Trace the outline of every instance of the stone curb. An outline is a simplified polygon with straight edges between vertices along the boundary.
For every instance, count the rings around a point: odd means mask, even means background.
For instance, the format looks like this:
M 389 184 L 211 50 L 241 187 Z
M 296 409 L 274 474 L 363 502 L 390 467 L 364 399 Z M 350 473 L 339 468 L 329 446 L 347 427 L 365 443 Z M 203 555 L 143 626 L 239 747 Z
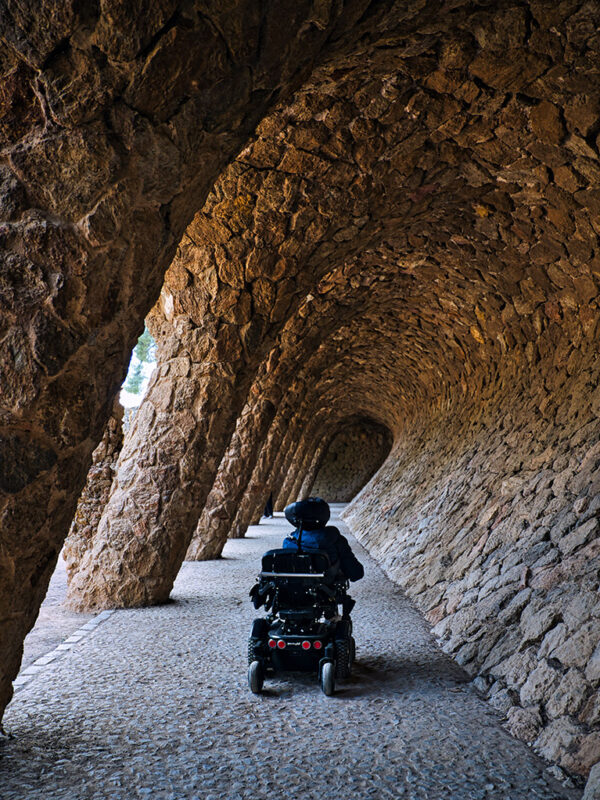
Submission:
M 82 641 L 103 622 L 115 613 L 116 609 L 112 609 L 103 611 L 83 625 L 83 626 L 70 635 L 53 650 L 42 656 L 20 672 L 16 679 L 13 682 L 14 695 L 23 688 L 37 675 L 52 663 L 61 658 L 77 644 Z

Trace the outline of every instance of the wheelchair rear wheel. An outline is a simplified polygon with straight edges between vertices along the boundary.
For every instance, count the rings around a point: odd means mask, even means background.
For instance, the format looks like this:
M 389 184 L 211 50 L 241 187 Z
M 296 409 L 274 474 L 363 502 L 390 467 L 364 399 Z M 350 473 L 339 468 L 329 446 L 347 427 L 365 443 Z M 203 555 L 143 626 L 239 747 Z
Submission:
M 262 690 L 264 681 L 264 671 L 262 663 L 259 661 L 254 661 L 249 665 L 248 672 L 248 682 L 250 690 L 255 694 L 259 694 Z

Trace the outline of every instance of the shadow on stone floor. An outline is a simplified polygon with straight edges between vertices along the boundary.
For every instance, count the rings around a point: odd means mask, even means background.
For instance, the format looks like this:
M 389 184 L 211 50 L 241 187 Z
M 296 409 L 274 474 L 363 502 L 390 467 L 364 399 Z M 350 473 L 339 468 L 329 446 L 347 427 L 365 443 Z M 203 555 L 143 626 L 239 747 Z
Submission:
M 349 679 L 338 681 L 332 700 L 344 700 L 382 697 L 394 692 L 400 694 L 411 692 L 417 693 L 456 690 L 463 691 L 463 687 L 470 683 L 469 676 L 446 659 L 442 658 L 418 662 L 400 657 L 377 657 L 361 657 L 355 661 L 352 674 Z M 267 675 L 262 694 L 264 698 L 277 698 L 294 693 L 295 689 L 303 690 L 313 688 L 319 690 L 318 679 L 316 673 L 290 671 Z

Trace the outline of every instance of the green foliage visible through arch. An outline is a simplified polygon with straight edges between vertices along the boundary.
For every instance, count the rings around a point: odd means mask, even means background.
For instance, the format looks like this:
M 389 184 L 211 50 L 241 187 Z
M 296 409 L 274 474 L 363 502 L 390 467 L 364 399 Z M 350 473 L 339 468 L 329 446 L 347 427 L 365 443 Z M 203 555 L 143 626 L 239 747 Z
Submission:
M 145 381 L 144 368 L 144 364 L 153 364 L 156 360 L 156 343 L 145 325 L 144 331 L 138 340 L 133 352 L 126 381 L 122 388 L 127 392 L 136 395 L 140 394 Z

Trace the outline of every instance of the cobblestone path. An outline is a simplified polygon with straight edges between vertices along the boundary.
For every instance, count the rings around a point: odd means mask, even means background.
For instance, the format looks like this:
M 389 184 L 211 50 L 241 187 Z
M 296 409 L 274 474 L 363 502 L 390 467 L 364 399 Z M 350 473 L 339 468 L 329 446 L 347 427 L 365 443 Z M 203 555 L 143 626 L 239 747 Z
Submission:
M 90 620 L 94 618 L 94 614 L 86 614 L 71 612 L 62 605 L 67 589 L 67 580 L 65 563 L 61 555 L 58 560 L 57 565 L 49 586 L 48 592 L 40 610 L 39 616 L 33 629 L 26 638 L 24 645 L 24 652 L 21 666 L 21 670 L 33 663 L 36 659 L 53 650 L 65 639 Z
M 188 800 L 319 800 L 407 798 L 462 800 L 474 798 L 574 800 L 580 793 L 559 786 L 529 749 L 503 731 L 498 716 L 476 694 L 460 672 L 438 649 L 421 617 L 358 546 L 353 546 L 366 565 L 366 578 L 352 589 L 358 603 L 354 613 L 357 656 L 354 676 L 329 699 L 322 694 L 314 677 L 302 675 L 267 680 L 264 696 L 252 696 L 246 684 L 246 639 L 255 613 L 246 596 L 259 567 L 261 552 L 278 544 L 289 526 L 279 517 L 251 529 L 247 539 L 229 542 L 222 561 L 185 564 L 176 583 L 172 603 L 160 607 L 115 612 L 58 660 L 51 663 L 18 691 L 5 716 L 5 728 L 14 737 L 0 745 L 0 800 Z

